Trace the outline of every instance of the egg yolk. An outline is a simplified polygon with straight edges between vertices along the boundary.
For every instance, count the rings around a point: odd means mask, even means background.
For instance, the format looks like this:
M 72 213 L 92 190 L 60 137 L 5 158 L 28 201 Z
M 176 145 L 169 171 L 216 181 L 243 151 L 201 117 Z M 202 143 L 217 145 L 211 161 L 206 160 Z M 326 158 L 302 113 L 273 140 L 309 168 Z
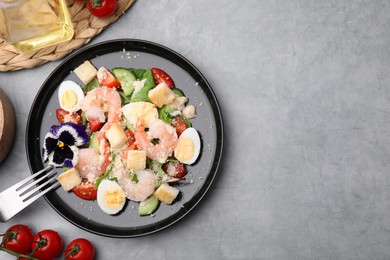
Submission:
M 66 91 L 65 91 L 61 98 L 61 101 L 62 107 L 67 108 L 71 108 L 77 104 L 77 95 L 74 91 L 68 90 Z
M 193 156 L 194 152 L 194 145 L 191 139 L 186 137 L 182 137 L 184 138 L 180 138 L 174 150 L 174 154 L 176 158 L 180 161 L 186 161 L 190 160 Z
M 110 208 L 116 208 L 120 206 L 125 201 L 125 197 L 122 192 L 121 193 L 118 189 L 112 188 L 105 190 L 104 201 L 105 205 Z

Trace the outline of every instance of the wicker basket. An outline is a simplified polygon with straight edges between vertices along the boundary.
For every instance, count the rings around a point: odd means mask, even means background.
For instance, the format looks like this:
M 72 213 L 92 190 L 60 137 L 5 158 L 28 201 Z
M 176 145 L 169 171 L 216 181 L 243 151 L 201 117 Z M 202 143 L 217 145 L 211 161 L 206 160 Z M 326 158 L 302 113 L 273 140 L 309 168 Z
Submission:
M 28 53 L 21 53 L 14 49 L 12 45 L 8 44 L 4 40 L 0 38 L 0 71 L 11 71 L 36 67 L 49 61 L 54 61 L 62 58 L 74 50 L 79 48 L 88 43 L 91 39 L 97 35 L 109 25 L 117 20 L 136 0 L 117 0 L 118 4 L 118 8 L 115 14 L 107 18 L 102 19 L 92 16 L 84 4 L 85 3 L 72 0 L 68 0 L 68 6 L 70 14 L 72 18 L 75 33 L 73 39 L 67 42 L 39 50 Z

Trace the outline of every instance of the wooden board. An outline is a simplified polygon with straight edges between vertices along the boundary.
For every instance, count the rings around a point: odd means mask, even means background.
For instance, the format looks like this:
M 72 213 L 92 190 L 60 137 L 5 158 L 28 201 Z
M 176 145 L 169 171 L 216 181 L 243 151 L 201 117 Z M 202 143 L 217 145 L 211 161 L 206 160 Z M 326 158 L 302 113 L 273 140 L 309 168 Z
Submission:
M 11 103 L 5 93 L 0 89 L 0 164 L 2 163 L 8 154 L 12 146 L 14 140 L 15 132 L 15 115 L 13 107 Z

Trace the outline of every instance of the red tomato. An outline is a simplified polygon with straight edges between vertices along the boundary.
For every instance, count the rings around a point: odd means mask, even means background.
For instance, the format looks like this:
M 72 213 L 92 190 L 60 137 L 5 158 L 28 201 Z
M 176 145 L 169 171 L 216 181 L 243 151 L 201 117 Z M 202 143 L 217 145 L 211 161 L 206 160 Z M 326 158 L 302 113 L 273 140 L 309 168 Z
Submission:
M 98 83 L 102 86 L 110 87 L 112 88 L 116 88 L 120 87 L 120 82 L 113 76 L 109 70 L 104 67 L 100 67 L 97 73 L 97 77 Z M 88 7 L 88 4 L 91 2 L 88 2 L 87 5 Z M 105 1 L 107 0 L 103 0 L 103 2 Z
M 187 127 L 184 121 L 184 120 L 179 117 L 177 117 L 172 120 L 172 126 L 175 127 L 178 137 L 179 136 L 187 129 Z
M 130 146 L 126 149 L 129 150 L 138 150 L 138 148 L 136 144 L 134 143 L 130 144 L 132 145 L 128 145 Z
M 174 83 L 171 77 L 164 71 L 160 69 L 156 68 L 152 68 L 151 71 L 153 75 L 156 84 L 158 84 L 164 82 L 169 88 L 173 88 L 174 87 Z
M 91 131 L 94 132 L 100 130 L 101 126 L 102 128 L 103 122 L 101 122 L 96 119 L 90 119 L 88 120 Z
M 97 195 L 97 190 L 94 189 L 94 182 L 84 181 L 82 183 L 72 189 L 73 193 L 78 197 L 85 200 L 92 200 L 96 199 Z
M 57 109 L 56 112 L 56 116 L 59 123 L 69 122 L 71 123 L 80 124 L 81 122 L 81 118 L 80 114 L 76 113 L 71 113 L 63 109 Z
M 95 16 L 100 18 L 104 18 L 109 16 L 113 14 L 116 11 L 117 7 L 117 1 L 115 0 L 103 0 L 99 1 L 95 0 L 89 0 L 91 1 L 87 1 L 86 5 L 91 14 Z
M 129 151 L 134 150 L 138 150 L 138 149 L 137 145 L 133 142 L 134 143 L 131 143 L 128 147 L 123 153 L 121 158 L 123 163 L 126 164 L 128 156 Z
M 34 240 L 31 247 L 33 256 L 42 260 L 51 260 L 58 256 L 59 256 L 62 251 L 63 244 L 61 236 L 56 231 L 48 229 L 39 232 L 35 235 Z
M 185 164 L 183 164 L 179 162 L 168 162 L 163 165 L 162 168 L 169 176 L 176 178 L 183 179 L 183 178 L 187 173 L 187 171 L 184 165 Z
M 95 249 L 91 242 L 89 240 L 82 238 L 77 238 L 69 243 L 69 244 L 66 248 L 64 253 L 65 259 L 80 260 L 93 260 L 95 256 Z
M 129 145 L 133 144 L 135 142 L 135 138 L 133 133 L 132 131 L 128 129 L 128 130 L 125 131 L 126 137 L 127 135 Z
M 4 247 L 13 251 L 22 254 L 28 254 L 31 250 L 31 246 L 34 236 L 32 231 L 29 227 L 25 225 L 18 224 L 9 228 L 6 232 L 3 237 L 2 242 L 3 247 Z

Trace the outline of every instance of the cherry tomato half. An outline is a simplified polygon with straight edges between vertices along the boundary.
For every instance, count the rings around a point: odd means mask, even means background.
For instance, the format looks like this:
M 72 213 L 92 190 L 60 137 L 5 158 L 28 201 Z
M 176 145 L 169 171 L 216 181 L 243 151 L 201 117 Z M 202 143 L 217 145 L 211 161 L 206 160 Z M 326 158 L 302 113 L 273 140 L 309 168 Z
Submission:
M 59 123 L 70 122 L 70 123 L 79 124 L 81 123 L 81 117 L 79 113 L 71 113 L 63 109 L 57 109 L 56 112 L 56 116 Z
M 77 238 L 70 242 L 66 248 L 64 252 L 65 259 L 78 260 L 93 260 L 95 256 L 95 249 L 93 245 L 89 240 L 82 238 Z
M 8 229 L 5 233 L 2 240 L 2 245 L 6 248 L 18 253 L 24 254 L 28 254 L 31 250 L 31 246 L 34 236 L 32 231 L 29 227 L 25 225 L 18 224 L 8 228 Z
M 89 119 L 88 121 L 91 131 L 94 132 L 100 130 L 101 126 L 102 128 L 103 122 L 98 121 L 97 119 Z
M 102 86 L 104 86 L 112 88 L 116 88 L 120 87 L 120 82 L 113 76 L 109 70 L 104 67 L 100 67 L 97 73 L 97 77 L 98 83 Z M 87 5 L 88 7 L 88 4 L 91 2 L 88 2 Z M 103 0 L 103 2 L 105 1 L 107 0 Z M 115 0 L 113 1 L 117 2 Z
M 127 135 L 128 143 L 129 145 L 133 144 L 135 142 L 135 138 L 133 133 L 132 131 L 128 129 L 128 130 L 125 131 L 126 137 Z
M 170 176 L 176 178 L 183 178 L 187 173 L 187 171 L 184 165 L 185 164 L 183 164 L 179 162 L 166 162 L 162 167 L 163 170 Z
M 97 190 L 94 189 L 94 182 L 84 181 L 82 183 L 72 189 L 73 193 L 78 197 L 85 200 L 92 200 L 96 199 L 97 195 Z
M 34 240 L 31 247 L 33 255 L 33 256 L 42 260 L 51 260 L 60 255 L 62 251 L 63 245 L 62 239 L 58 232 L 57 232 L 53 230 L 47 229 L 39 232 L 35 235 Z
M 164 71 L 160 69 L 156 68 L 152 68 L 151 71 L 154 78 L 156 84 L 159 84 L 163 82 L 170 88 L 172 89 L 174 87 L 174 83 L 171 77 Z
M 182 118 L 178 117 L 177 117 L 173 119 L 171 125 L 172 123 L 172 125 L 176 130 L 177 135 L 180 136 L 187 128 L 186 124 Z

